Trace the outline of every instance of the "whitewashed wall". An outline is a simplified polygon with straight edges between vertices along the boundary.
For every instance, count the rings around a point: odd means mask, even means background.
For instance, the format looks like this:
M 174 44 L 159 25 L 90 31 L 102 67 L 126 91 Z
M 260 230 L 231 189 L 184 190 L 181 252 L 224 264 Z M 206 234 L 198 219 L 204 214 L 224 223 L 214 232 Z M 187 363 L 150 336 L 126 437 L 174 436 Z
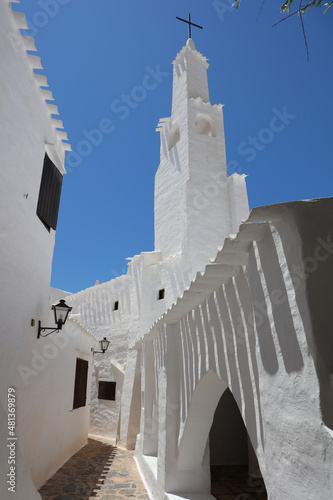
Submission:
M 171 117 L 160 120 L 159 127 L 161 141 L 160 154 L 160 163 L 155 180 L 155 249 L 161 251 L 164 260 L 181 252 L 186 259 L 193 273 L 203 269 L 209 258 L 215 254 L 216 248 L 230 232 L 236 232 L 241 221 L 247 218 L 249 210 L 244 176 L 234 175 L 228 178 L 227 171 L 222 104 L 210 105 L 207 75 L 208 62 L 206 58 L 196 50 L 192 40 L 188 40 L 186 46 L 178 53 L 174 62 L 172 109 Z
M 51 311 L 50 281 L 55 232 L 47 230 L 36 214 L 45 151 L 63 174 L 65 147 L 60 140 L 66 135 L 56 131 L 54 127 L 62 125 L 51 116 L 57 107 L 45 102 L 53 96 L 47 89 L 41 89 L 39 84 L 47 85 L 45 77 L 35 75 L 32 69 L 41 67 L 38 56 L 26 53 L 26 48 L 34 49 L 33 38 L 21 36 L 19 29 L 26 27 L 24 15 L 12 12 L 8 1 L 0 0 L 0 58 L 1 62 L 0 125 L 1 172 L 0 193 L 0 274 L 1 278 L 0 291 L 0 403 L 5 412 L 7 408 L 7 392 L 9 387 L 15 389 L 17 424 L 17 498 L 39 499 L 36 488 L 42 484 L 75 452 L 86 443 L 88 427 L 89 406 L 72 412 L 76 355 L 91 358 L 90 348 L 95 340 L 78 325 L 69 324 L 64 331 L 65 338 L 60 340 L 60 334 L 37 340 L 37 324 L 39 319 L 44 326 L 53 326 L 54 320 Z M 0 423 L 1 446 L 0 451 L 0 498 L 13 498 L 12 493 L 8 491 L 5 477 L 9 466 L 6 441 L 8 434 L 6 413 L 1 412 Z M 36 325 L 31 327 L 31 319 L 35 319 Z
M 332 369 L 323 342 L 329 348 L 332 343 L 331 320 L 332 313 L 327 302 L 332 279 L 333 253 L 331 232 L 333 199 L 290 203 L 253 210 L 247 224 L 242 225 L 236 239 L 226 240 L 224 248 L 218 253 L 214 263 L 207 266 L 201 282 L 212 290 L 200 305 L 180 300 L 154 327 L 143 342 L 143 395 L 140 435 L 135 452 L 140 469 L 154 499 L 165 498 L 165 492 L 174 493 L 167 498 L 176 499 L 178 494 L 190 499 L 210 499 L 209 453 L 208 438 L 216 407 L 225 389 L 229 387 L 237 403 L 259 462 L 270 500 L 285 498 L 317 500 L 325 500 L 333 496 L 333 448 L 332 409 L 326 404 L 333 391 L 327 380 L 332 380 Z M 231 260 L 239 262 L 228 278 L 226 272 Z M 178 310 L 179 321 L 173 320 Z M 245 265 L 244 253 L 249 256 Z
M 119 445 L 134 449 L 140 421 L 140 360 L 135 352 L 128 353 L 128 349 L 149 330 L 152 324 L 183 294 L 198 270 L 203 269 L 208 259 L 216 254 L 217 245 L 248 215 L 248 203 L 244 176 L 237 175 L 227 178 L 222 105 L 210 105 L 209 99 L 206 58 L 196 51 L 193 42 L 189 41 L 175 58 L 171 117 L 160 121 L 159 127 L 161 140 L 160 163 L 155 180 L 155 251 L 142 253 L 132 258 L 126 275 L 88 289 L 68 297 L 68 301 L 81 313 L 83 325 L 101 339 L 105 336 L 111 341 L 109 349 L 104 355 L 96 355 L 93 377 L 91 424 L 90 430 L 94 434 L 102 434 L 117 441 Z M 116 381 L 119 390 L 116 402 L 106 402 L 97 399 L 99 380 Z M 123 378 L 112 365 L 112 360 L 125 370 Z M 158 301 L 158 294 L 161 289 L 165 289 L 165 298 Z M 114 311 L 114 302 L 119 300 L 119 311 Z M 231 220 L 231 209 L 236 212 Z M 119 399 L 121 386 L 121 413 Z
M 30 468 L 33 481 L 38 488 L 48 479 L 77 451 L 87 443 L 89 425 L 90 403 L 90 391 L 92 371 L 92 358 L 91 349 L 96 340 L 76 322 L 69 320 L 61 332 L 52 334 L 46 338 L 37 340 L 34 346 L 12 371 L 10 383 L 18 388 L 18 418 L 19 442 Z M 89 361 L 87 399 L 84 407 L 73 410 L 73 402 L 76 364 L 76 357 Z M 53 325 L 53 320 L 51 313 L 46 320 L 46 325 Z M 16 376 L 15 370 L 20 375 Z
M 111 342 L 107 353 L 94 355 L 94 362 L 91 403 L 91 416 L 90 433 L 100 435 L 116 440 L 119 426 L 118 444 L 134 449 L 138 428 L 138 418 L 140 414 L 140 385 L 136 353 L 128 352 L 128 347 L 144 334 L 150 326 L 178 297 L 190 281 L 190 274 L 186 267 L 182 274 L 181 257 L 178 256 L 166 262 L 162 262 L 160 252 L 149 252 L 134 257 L 130 263 L 128 274 L 105 283 L 96 285 L 79 293 L 68 296 L 66 300 L 81 316 L 82 324 L 99 339 L 106 337 Z M 116 401 L 98 400 L 98 382 L 102 381 L 115 381 L 117 385 Z M 158 291 L 165 288 L 165 299 L 158 300 Z M 114 305 L 117 300 L 120 308 L 114 311 Z M 121 403 L 121 423 L 118 422 Z

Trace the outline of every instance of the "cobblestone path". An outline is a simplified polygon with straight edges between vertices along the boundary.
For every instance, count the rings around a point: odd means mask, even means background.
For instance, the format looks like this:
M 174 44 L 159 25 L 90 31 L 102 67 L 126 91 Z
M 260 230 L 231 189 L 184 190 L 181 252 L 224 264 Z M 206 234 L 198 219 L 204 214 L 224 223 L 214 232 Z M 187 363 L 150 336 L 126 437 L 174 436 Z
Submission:
M 132 498 L 143 500 L 149 500 L 149 498 L 138 471 L 133 457 L 134 452 L 120 449 L 113 446 L 106 441 L 98 441 L 94 439 L 89 439 L 88 444 L 73 456 L 39 491 L 43 500 L 86 500 L 90 499 L 109 500 L 121 500 Z

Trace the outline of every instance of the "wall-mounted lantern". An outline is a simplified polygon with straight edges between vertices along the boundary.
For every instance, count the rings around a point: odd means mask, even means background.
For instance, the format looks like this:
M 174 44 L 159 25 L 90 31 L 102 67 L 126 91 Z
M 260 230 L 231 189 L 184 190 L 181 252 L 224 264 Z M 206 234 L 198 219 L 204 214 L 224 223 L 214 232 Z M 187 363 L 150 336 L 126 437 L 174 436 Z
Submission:
M 69 313 L 73 308 L 69 306 L 65 303 L 65 300 L 61 299 L 59 303 L 55 305 L 52 305 L 52 310 L 54 310 L 54 314 L 55 322 L 58 328 L 48 327 L 42 327 L 40 320 L 38 323 L 38 331 L 37 340 L 41 337 L 45 337 L 49 335 L 54 332 L 61 330 L 63 325 L 65 324 Z M 45 332 L 47 330 L 52 330 L 47 335 L 42 335 L 41 332 Z
M 107 340 L 105 336 L 103 339 L 99 341 L 100 347 L 100 349 L 102 350 L 98 351 L 92 349 L 93 354 L 100 353 L 104 354 L 108 348 L 110 343 L 111 342 Z

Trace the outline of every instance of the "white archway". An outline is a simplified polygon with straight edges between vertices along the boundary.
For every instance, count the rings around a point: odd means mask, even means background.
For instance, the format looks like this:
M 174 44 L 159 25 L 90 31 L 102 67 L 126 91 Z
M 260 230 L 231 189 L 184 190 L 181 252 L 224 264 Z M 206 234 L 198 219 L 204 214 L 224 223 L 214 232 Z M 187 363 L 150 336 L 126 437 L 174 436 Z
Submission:
M 202 378 L 198 384 L 192 396 L 189 412 L 180 443 L 178 465 L 179 469 L 184 470 L 194 469 L 202 465 L 209 435 L 217 405 L 223 393 L 227 389 L 227 384 L 223 381 L 210 369 Z
M 243 420 L 236 402 L 226 382 L 219 377 L 214 371 L 210 370 L 201 378 L 192 395 L 190 406 L 183 433 L 180 440 L 178 459 L 178 471 L 183 474 L 190 474 L 194 478 L 201 477 L 202 471 L 208 478 L 211 470 L 210 465 L 214 468 L 214 479 L 218 478 L 219 484 L 221 480 L 229 484 L 234 481 L 234 486 L 241 489 L 242 494 L 250 491 L 254 494 L 260 494 L 262 498 L 267 498 L 265 489 L 264 480 L 261 475 L 255 451 L 252 446 Z M 226 448 L 236 446 L 239 450 L 233 450 L 233 454 L 228 457 L 224 454 L 217 457 L 223 461 L 213 465 L 212 464 L 208 446 L 210 433 L 213 428 L 214 417 L 217 409 L 222 401 L 227 415 L 220 423 L 224 428 L 221 436 L 216 435 L 215 437 L 223 437 L 223 442 Z M 242 431 L 241 436 L 236 434 Z M 217 414 L 218 419 L 222 414 Z M 220 441 L 219 446 L 223 446 Z M 228 436 L 228 428 L 230 432 Z

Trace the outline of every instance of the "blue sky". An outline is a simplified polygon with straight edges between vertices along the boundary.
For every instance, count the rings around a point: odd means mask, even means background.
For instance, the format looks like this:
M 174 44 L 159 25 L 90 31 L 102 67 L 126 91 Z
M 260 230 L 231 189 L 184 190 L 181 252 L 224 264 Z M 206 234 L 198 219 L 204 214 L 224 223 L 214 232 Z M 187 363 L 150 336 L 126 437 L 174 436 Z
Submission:
M 238 11 L 230 7 L 228 1 L 186 0 L 125 0 L 121 2 L 110 0 L 22 0 L 21 4 L 13 4 L 13 9 L 25 12 L 47 77 L 75 155 L 66 152 L 68 174 L 64 178 L 53 264 L 52 286 L 75 292 L 125 273 L 127 267 L 125 258 L 154 248 L 153 211 L 154 176 L 159 163 L 159 136 L 155 131 L 159 118 L 169 116 L 171 111 L 172 69 L 171 63 L 187 40 L 187 26 L 174 18 L 191 16 L 193 22 L 204 26 L 203 30 L 193 29 L 192 35 L 197 49 L 209 59 L 208 77 L 211 103 L 223 103 L 228 165 L 246 174 L 250 207 L 301 199 L 332 196 L 333 176 L 332 161 L 333 71 L 331 54 L 333 45 L 333 8 L 325 16 L 322 9 L 312 9 L 304 20 L 310 55 L 308 62 L 300 23 L 296 16 L 272 29 L 272 25 L 283 17 L 279 12 L 280 2 L 265 2 L 260 18 L 256 21 L 261 1 L 247 0 Z M 138 90 L 147 74 L 157 74 L 155 87 L 143 93 Z M 122 111 L 118 109 L 125 95 L 133 96 Z M 282 114 L 279 122 L 271 119 Z M 102 127 L 102 133 L 91 132 Z

